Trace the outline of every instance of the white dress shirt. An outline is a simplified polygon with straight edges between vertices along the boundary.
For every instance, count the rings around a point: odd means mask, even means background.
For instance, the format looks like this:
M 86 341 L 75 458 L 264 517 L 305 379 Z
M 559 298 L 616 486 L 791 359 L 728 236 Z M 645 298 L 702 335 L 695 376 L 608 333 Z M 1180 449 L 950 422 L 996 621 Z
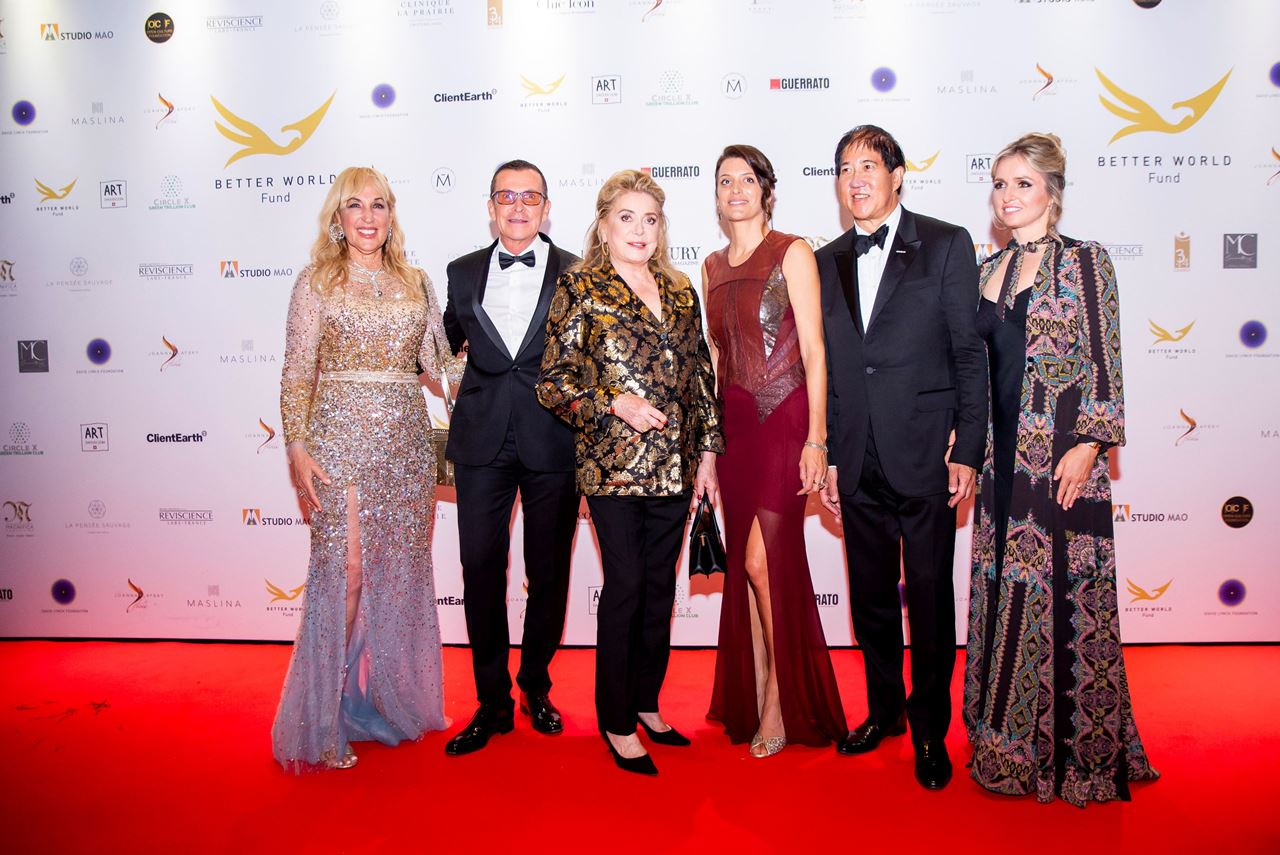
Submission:
M 498 331 L 510 355 L 516 357 L 528 330 L 540 296 L 549 253 L 547 245 L 541 238 L 535 238 L 527 251 L 534 252 L 535 262 L 533 268 L 517 261 L 505 270 L 500 268 L 499 253 L 504 252 L 517 256 L 523 253 L 511 253 L 500 240 L 491 257 L 487 281 L 482 304 L 484 310 Z
M 864 332 L 868 327 L 878 290 L 888 257 L 892 250 L 893 243 L 901 217 L 902 209 L 899 203 L 884 222 L 889 228 L 883 247 L 872 245 L 868 252 L 857 259 L 858 286 L 860 311 Z M 855 224 L 855 235 L 869 235 Z

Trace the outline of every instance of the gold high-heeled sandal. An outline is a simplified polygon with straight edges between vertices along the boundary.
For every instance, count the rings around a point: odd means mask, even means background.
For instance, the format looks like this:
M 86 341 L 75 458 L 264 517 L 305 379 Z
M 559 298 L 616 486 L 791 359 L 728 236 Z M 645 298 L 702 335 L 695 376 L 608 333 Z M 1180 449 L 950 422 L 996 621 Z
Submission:
M 752 742 L 749 752 L 752 757 L 762 759 L 773 756 L 779 753 L 785 748 L 787 741 L 785 737 L 763 737 L 758 733 Z
M 328 768 L 340 770 L 353 768 L 358 762 L 358 757 L 352 750 L 348 750 L 341 759 L 332 760 L 328 762 Z

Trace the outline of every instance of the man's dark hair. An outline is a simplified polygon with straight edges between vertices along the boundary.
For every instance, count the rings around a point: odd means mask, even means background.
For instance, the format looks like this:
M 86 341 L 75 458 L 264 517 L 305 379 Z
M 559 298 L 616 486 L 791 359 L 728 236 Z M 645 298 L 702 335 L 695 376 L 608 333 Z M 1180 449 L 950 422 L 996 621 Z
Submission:
M 905 166 L 905 156 L 901 147 L 889 132 L 875 125 L 861 125 L 851 129 L 842 136 L 837 145 L 834 157 L 834 164 L 838 175 L 846 150 L 851 147 L 864 146 L 879 154 L 887 170 L 891 173 L 898 168 Z M 897 191 L 900 195 L 903 187 L 899 185 Z
M 499 173 L 506 170 L 520 171 L 531 170 L 538 174 L 542 183 L 542 191 L 544 196 L 548 196 L 548 189 L 546 179 L 542 172 L 534 163 L 521 159 L 513 159 L 501 164 L 494 170 L 490 184 L 490 197 L 496 190 L 496 180 Z

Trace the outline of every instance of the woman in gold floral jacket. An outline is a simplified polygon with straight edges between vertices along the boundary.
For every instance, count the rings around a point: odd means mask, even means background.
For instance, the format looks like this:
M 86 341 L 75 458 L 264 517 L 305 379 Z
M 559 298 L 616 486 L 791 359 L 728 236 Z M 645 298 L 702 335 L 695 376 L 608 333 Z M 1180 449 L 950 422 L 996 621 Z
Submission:
M 675 573 L 689 503 L 706 493 L 716 499 L 715 455 L 723 451 L 719 406 L 695 288 L 668 262 L 663 190 L 646 174 L 633 170 L 618 172 L 601 188 L 582 263 L 560 278 L 549 312 L 548 335 L 537 394 L 539 401 L 577 429 L 577 481 L 587 498 L 602 554 L 604 582 L 598 607 L 596 703 L 600 729 L 619 767 L 650 775 L 657 771 L 636 734 L 637 720 L 654 743 L 689 745 L 658 713 L 658 698 L 668 662 Z

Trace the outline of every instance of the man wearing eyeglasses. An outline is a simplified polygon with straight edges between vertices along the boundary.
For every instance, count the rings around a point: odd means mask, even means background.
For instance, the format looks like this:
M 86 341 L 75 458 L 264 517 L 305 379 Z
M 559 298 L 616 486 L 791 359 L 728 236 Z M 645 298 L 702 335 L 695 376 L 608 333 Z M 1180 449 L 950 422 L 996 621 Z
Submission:
M 551 208 L 544 174 L 533 163 L 514 159 L 499 166 L 491 179 L 488 211 L 499 236 L 492 245 L 454 260 L 447 268 L 448 294 L 443 323 L 453 352 L 468 346 L 468 360 L 453 412 L 447 454 L 455 466 L 460 552 L 464 585 L 464 605 L 479 707 L 469 723 L 446 744 L 446 754 L 459 755 L 481 750 L 494 735 L 513 730 L 514 711 L 508 662 L 510 645 L 506 600 L 511 514 L 517 491 L 522 503 L 527 594 L 520 667 L 515 680 L 521 691 L 521 708 L 538 732 L 557 735 L 563 728 L 560 714 L 550 699 L 549 665 L 563 634 L 572 547 L 579 501 L 575 485 L 574 435 L 567 425 L 538 403 L 534 391 L 543 355 L 548 308 L 558 275 L 579 259 L 554 245 L 540 230 Z

